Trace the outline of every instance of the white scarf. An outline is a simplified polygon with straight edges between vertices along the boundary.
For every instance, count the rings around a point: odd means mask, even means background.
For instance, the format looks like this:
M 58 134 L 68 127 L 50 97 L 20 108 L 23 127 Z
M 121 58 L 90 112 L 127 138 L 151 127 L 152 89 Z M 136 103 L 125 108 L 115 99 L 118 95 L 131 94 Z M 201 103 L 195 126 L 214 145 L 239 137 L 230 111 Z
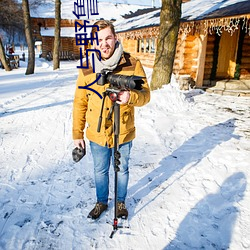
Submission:
M 99 57 L 98 59 L 97 54 L 98 53 L 92 52 L 94 55 L 94 61 L 91 63 L 94 63 L 95 68 L 95 72 L 98 73 L 102 73 L 100 72 L 104 69 L 111 71 L 113 71 L 117 66 L 119 62 L 123 52 L 123 48 L 120 42 L 117 41 L 115 45 L 115 49 L 113 54 L 109 59 L 105 60 L 103 60 L 99 61 Z M 93 69 L 93 64 L 92 67 Z

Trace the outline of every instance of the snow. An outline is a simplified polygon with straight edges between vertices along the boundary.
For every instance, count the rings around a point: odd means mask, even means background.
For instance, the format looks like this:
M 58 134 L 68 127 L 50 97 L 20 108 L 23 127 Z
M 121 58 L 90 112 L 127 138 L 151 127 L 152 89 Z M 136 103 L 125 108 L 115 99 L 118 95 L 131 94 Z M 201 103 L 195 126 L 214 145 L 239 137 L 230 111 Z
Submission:
M 250 212 L 249 208 L 250 196 L 249 186 L 250 180 L 250 142 L 250 99 L 209 94 L 199 90 L 180 91 L 174 78 L 160 90 L 152 91 L 150 104 L 136 109 L 136 118 L 137 136 L 133 143 L 130 165 L 130 178 L 128 190 L 127 205 L 129 213 L 128 223 L 130 228 L 119 228 L 113 239 L 109 238 L 112 228 L 114 213 L 113 172 L 111 168 L 110 196 L 109 209 L 97 222 L 90 222 L 85 218 L 95 204 L 95 193 L 91 152 L 87 142 L 87 155 L 78 163 L 74 163 L 71 156 L 73 145 L 71 137 L 72 105 L 79 62 L 75 61 L 61 62 L 61 69 L 53 71 L 52 63 L 37 57 L 36 62 L 35 74 L 25 76 L 26 63 L 21 61 L 21 67 L 8 72 L 0 69 L 0 231 L 0 249 L 8 250 L 17 249 L 141 249 L 145 250 L 154 249 L 250 249 Z M 152 73 L 150 69 L 145 68 L 149 81 Z
M 205 19 L 207 15 L 211 14 L 213 11 L 221 9 L 229 6 L 234 4 L 249 1 L 247 0 L 206 0 L 192 0 L 182 4 L 182 12 L 181 19 L 186 21 L 190 21 L 200 19 Z M 116 31 L 119 32 L 136 29 L 143 28 L 141 27 L 158 26 L 160 23 L 160 13 L 161 9 L 157 7 L 157 9 L 149 13 L 127 19 L 118 19 L 115 23 Z M 244 11 L 244 13 L 249 13 L 250 10 L 245 10 L 238 10 L 240 11 Z
M 160 24 L 160 8 L 149 13 L 147 13 L 142 15 L 127 19 L 120 19 L 114 22 L 115 27 L 117 32 L 119 32 L 136 29 L 144 27 L 152 26 L 156 26 Z
M 191 1 L 184 4 L 182 4 L 182 18 L 186 19 L 187 20 L 201 19 L 208 14 L 212 13 L 213 11 L 227 7 L 228 7 L 235 4 L 243 2 L 247 2 L 249 0 L 207 0 L 203 1 L 197 0 L 191 0 Z
M 74 38 L 76 34 L 75 29 L 75 27 L 61 27 L 60 30 L 61 33 L 60 34 L 61 37 L 70 37 Z M 41 36 L 52 36 L 52 37 L 54 36 L 55 28 L 48 27 L 48 28 L 44 29 L 46 28 L 41 28 L 40 33 L 41 31 Z M 86 31 L 87 33 L 90 31 Z
M 104 2 L 98 2 L 97 6 L 99 15 L 92 15 L 91 14 L 90 19 L 99 19 L 103 18 L 108 20 L 115 19 L 120 19 L 122 15 L 129 14 L 130 12 L 134 12 L 139 9 L 148 8 L 151 6 L 136 4 L 137 3 L 130 4 L 120 3 L 118 4 L 107 1 Z M 31 14 L 31 17 L 50 18 L 54 18 L 55 16 L 54 10 L 55 8 L 55 4 L 51 1 L 46 1 L 46 3 L 41 5 L 36 9 L 32 9 L 30 10 Z M 74 8 L 74 3 L 77 3 L 77 1 L 63 0 L 62 0 L 61 9 L 61 18 L 64 19 L 77 19 L 77 17 L 73 14 Z M 81 17 L 80 19 L 87 19 L 87 13 L 88 11 L 85 7 L 86 17 L 86 18 Z M 87 1 L 81 0 L 81 3 L 87 3 Z

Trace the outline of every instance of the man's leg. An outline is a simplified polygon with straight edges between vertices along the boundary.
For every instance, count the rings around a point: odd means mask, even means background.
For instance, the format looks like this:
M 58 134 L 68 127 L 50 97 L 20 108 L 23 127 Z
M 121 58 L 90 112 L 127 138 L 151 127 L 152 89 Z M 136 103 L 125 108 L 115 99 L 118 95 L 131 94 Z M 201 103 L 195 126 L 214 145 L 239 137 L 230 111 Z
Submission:
M 119 146 L 119 151 L 121 155 L 120 161 L 121 163 L 119 166 L 120 170 L 118 173 L 118 194 L 117 198 L 119 202 L 125 202 L 126 197 L 127 193 L 128 182 L 129 178 L 129 170 L 128 165 L 130 156 L 130 152 L 132 145 L 132 141 L 125 143 Z
M 95 143 L 91 142 L 90 143 L 91 153 L 92 153 L 94 164 L 94 170 L 95 180 L 96 192 L 97 202 L 102 202 L 100 203 L 106 204 L 108 203 L 109 187 L 109 171 L 110 163 L 111 151 L 112 150 L 107 147 L 103 147 Z
M 121 155 L 120 162 L 121 163 L 119 166 L 120 170 L 118 173 L 118 185 L 117 204 L 117 208 L 118 208 L 117 213 L 117 217 L 121 219 L 121 217 L 126 219 L 128 217 L 128 213 L 127 209 L 125 205 L 125 201 L 127 193 L 127 188 L 128 184 L 129 176 L 128 164 L 130 156 L 130 152 L 132 145 L 132 140 L 131 142 L 125 143 L 119 146 L 119 151 Z

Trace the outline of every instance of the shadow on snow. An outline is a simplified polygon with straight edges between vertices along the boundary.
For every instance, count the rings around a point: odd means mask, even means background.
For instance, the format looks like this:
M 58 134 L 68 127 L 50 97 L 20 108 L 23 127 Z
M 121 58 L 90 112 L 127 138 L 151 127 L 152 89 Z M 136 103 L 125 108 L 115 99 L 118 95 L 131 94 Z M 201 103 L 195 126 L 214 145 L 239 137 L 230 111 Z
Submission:
M 185 142 L 177 149 L 170 155 L 161 160 L 159 167 L 155 169 L 149 173 L 140 180 L 134 185 L 129 188 L 128 192 L 130 197 L 136 201 L 148 195 L 162 184 L 168 180 L 172 175 L 177 172 L 189 165 L 185 173 L 191 168 L 196 167 L 202 159 L 206 157 L 214 148 L 222 143 L 227 141 L 233 138 L 239 139 L 239 136 L 235 136 L 233 133 L 235 128 L 235 119 L 230 119 L 226 121 L 212 126 L 210 126 L 205 128 Z M 142 208 L 132 215 L 134 215 L 155 199 L 169 187 L 174 182 L 170 183 L 163 189 L 153 198 L 149 202 L 145 204 Z
M 178 244 L 181 242 L 182 249 L 186 249 L 189 245 L 191 250 L 197 245 L 202 248 L 202 244 L 206 242 L 217 249 L 222 246 L 226 249 L 230 241 L 230 237 L 233 225 L 236 218 L 237 210 L 233 205 L 233 202 L 242 197 L 237 193 L 244 192 L 246 184 L 246 179 L 243 173 L 238 173 L 227 179 L 218 194 L 209 195 L 194 208 L 189 213 L 179 227 L 176 239 L 171 242 L 164 250 L 177 249 Z M 131 201 L 136 203 L 150 194 L 156 194 L 146 202 L 142 207 L 135 212 L 136 204 L 130 211 L 131 218 L 138 213 L 159 196 L 169 187 L 189 170 L 197 165 L 213 150 L 219 145 L 233 138 L 239 139 L 239 136 L 234 135 L 235 125 L 235 119 L 229 119 L 227 121 L 211 126 L 205 128 L 185 142 L 170 155 L 161 160 L 158 167 L 145 176 L 134 185 L 130 187 L 128 193 Z M 164 188 L 160 186 L 166 182 L 172 175 L 185 168 L 187 169 L 180 176 L 170 182 L 165 184 Z M 221 203 L 216 204 L 217 200 Z
M 220 188 L 217 193 L 208 195 L 193 208 L 189 212 L 181 223 L 177 231 L 176 236 L 163 250 L 197 249 L 229 249 L 232 233 L 239 210 L 234 204 L 243 199 L 247 183 L 246 176 L 241 171 L 232 175 L 226 179 Z
M 26 112 L 34 111 L 42 109 L 47 108 L 63 105 L 70 103 L 74 102 L 72 101 L 74 100 L 65 100 L 67 101 L 56 102 L 48 104 L 41 105 L 34 107 L 27 108 L 23 108 L 16 110 L 13 111 L 9 110 L 11 111 L 6 111 L 2 113 L 0 113 L 0 117 L 6 117 L 6 116 L 18 114 Z

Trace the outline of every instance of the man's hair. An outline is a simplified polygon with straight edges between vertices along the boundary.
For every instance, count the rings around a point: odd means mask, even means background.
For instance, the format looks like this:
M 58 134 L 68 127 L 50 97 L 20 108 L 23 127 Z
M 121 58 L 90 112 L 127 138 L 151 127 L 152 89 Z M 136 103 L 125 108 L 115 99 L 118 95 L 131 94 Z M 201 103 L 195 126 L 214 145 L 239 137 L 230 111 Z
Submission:
M 98 21 L 93 24 L 94 26 L 93 25 L 92 30 L 91 32 L 94 38 L 95 32 L 98 32 L 98 28 L 96 26 L 100 27 L 99 28 L 99 31 L 108 27 L 110 28 L 114 36 L 115 36 L 115 31 L 114 26 L 110 21 L 104 20 L 100 20 Z

